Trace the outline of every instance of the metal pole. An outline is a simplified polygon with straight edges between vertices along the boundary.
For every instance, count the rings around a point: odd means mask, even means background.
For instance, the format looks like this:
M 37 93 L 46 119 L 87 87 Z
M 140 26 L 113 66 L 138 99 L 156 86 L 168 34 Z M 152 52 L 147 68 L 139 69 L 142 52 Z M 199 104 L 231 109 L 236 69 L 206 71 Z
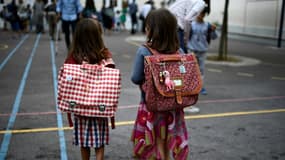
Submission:
M 278 43 L 277 47 L 280 48 L 281 48 L 282 37 L 283 27 L 284 17 L 284 13 L 285 5 L 284 0 L 282 0 L 282 5 L 281 14 L 280 18 L 281 16 L 280 21 L 279 34 L 278 39 Z

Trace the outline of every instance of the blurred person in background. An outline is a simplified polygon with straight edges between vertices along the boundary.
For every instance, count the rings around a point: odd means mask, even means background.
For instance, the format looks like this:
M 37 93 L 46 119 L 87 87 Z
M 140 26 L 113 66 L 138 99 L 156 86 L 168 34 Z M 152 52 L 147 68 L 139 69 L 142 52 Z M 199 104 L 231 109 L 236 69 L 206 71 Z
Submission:
M 104 32 L 108 35 L 110 35 L 114 26 L 114 20 L 115 14 L 113 6 L 110 5 L 109 7 L 106 7 L 106 5 L 104 2 L 101 10 L 101 13 L 103 22 Z
M 136 0 L 133 0 L 132 3 L 129 4 L 129 12 L 131 19 L 131 34 L 135 34 L 137 31 L 138 24 L 137 19 L 138 5 L 136 4 Z
M 204 8 L 205 6 L 205 2 L 202 0 L 178 0 L 176 1 L 170 5 L 168 9 L 174 14 L 177 20 L 178 26 L 178 36 L 181 49 L 186 53 L 187 53 L 186 45 L 189 38 L 189 25 L 198 15 Z
M 45 10 L 47 17 L 47 19 L 49 27 L 49 33 L 51 40 L 55 41 L 56 27 L 57 23 L 56 8 L 56 4 L 55 0 L 52 0 L 46 5 Z
M 80 2 L 80 0 L 58 0 L 57 3 L 56 12 L 57 10 L 57 15 L 58 19 L 61 19 L 62 26 L 62 30 L 65 35 L 65 40 L 66 46 L 69 51 L 70 48 L 70 42 L 71 44 L 70 36 L 71 32 L 73 34 L 75 30 L 76 25 L 81 15 L 83 8 Z
M 33 19 L 35 26 L 36 24 L 36 33 L 44 33 L 44 2 L 41 0 L 36 0 L 33 7 L 33 17 L 34 21 Z
M 27 6 L 25 5 L 23 0 L 19 0 L 18 2 L 19 2 L 18 6 L 16 7 L 18 7 L 18 11 L 17 11 L 19 18 L 19 23 L 20 29 L 23 33 L 27 33 L 28 31 L 28 25 L 29 15 Z
M 19 33 L 20 29 L 20 19 L 17 12 L 18 10 L 15 0 L 11 0 L 13 1 L 7 5 L 7 9 L 9 16 L 8 14 L 7 19 L 10 23 L 12 30 L 12 31 L 16 33 L 16 35 L 13 35 L 12 38 L 16 38 L 21 35 Z
M 144 34 L 145 32 L 145 20 L 148 14 L 151 10 L 155 9 L 154 4 L 155 3 L 151 0 L 149 0 L 145 2 L 141 9 L 140 13 L 139 18 L 142 22 L 142 26 L 141 30 Z
M 189 40 L 187 46 L 190 51 L 194 53 L 197 59 L 201 73 L 203 82 L 203 86 L 201 91 L 200 94 L 204 95 L 208 94 L 205 88 L 204 78 L 205 80 L 205 69 L 206 53 L 210 44 L 211 39 L 217 39 L 216 26 L 208 22 L 204 21 L 204 18 L 206 14 L 206 9 L 205 9 L 197 16 L 196 20 L 191 23 L 189 29 L 190 27 L 190 31 Z
M 97 11 L 96 7 L 94 3 L 94 0 L 86 0 L 85 2 L 85 6 L 82 12 L 82 17 L 85 18 L 92 18 L 98 20 L 100 22 L 102 21 L 102 17 L 101 16 Z

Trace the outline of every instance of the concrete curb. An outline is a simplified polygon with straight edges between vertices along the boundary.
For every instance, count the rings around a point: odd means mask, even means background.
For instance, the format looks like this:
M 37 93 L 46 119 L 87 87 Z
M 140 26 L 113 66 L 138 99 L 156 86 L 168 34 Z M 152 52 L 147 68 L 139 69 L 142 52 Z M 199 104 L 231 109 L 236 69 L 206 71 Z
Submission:
M 240 62 L 234 62 L 216 61 L 212 61 L 206 60 L 206 64 L 219 65 L 235 67 L 248 66 L 252 66 L 257 65 L 262 62 L 260 60 L 247 57 L 240 56 L 236 55 L 229 55 L 231 56 L 241 60 Z M 137 46 L 141 46 L 139 45 L 142 44 L 146 41 L 146 37 L 144 36 L 131 36 L 124 39 L 129 43 Z M 218 55 L 218 53 L 207 53 L 207 56 L 212 55 Z
M 211 61 L 207 60 L 206 63 L 207 64 L 221 65 L 226 66 L 236 67 L 247 66 L 252 66 L 257 65 L 262 62 L 259 60 L 247 57 L 239 56 L 235 55 L 231 55 L 229 56 L 234 57 L 241 60 L 240 62 L 233 62 L 217 61 Z M 218 55 L 218 53 L 207 53 L 207 56 L 212 55 Z

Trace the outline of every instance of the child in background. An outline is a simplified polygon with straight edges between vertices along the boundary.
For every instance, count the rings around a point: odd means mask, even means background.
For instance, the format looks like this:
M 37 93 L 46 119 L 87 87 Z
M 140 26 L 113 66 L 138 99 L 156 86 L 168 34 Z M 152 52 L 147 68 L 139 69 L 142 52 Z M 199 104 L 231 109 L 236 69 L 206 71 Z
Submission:
M 201 73 L 203 82 L 203 87 L 200 93 L 200 94 L 204 95 L 208 94 L 205 88 L 205 69 L 206 53 L 208 50 L 209 45 L 211 39 L 217 39 L 216 26 L 204 21 L 204 18 L 206 14 L 206 9 L 205 9 L 197 16 L 196 20 L 191 23 L 189 40 L 187 46 L 190 51 L 194 53 L 197 59 Z M 185 108 L 184 112 L 190 112 L 194 113 L 199 112 L 199 108 L 195 107 L 196 106 L 192 106 L 188 108 Z
M 104 60 L 108 61 L 112 61 L 111 54 L 104 44 L 102 37 L 102 31 L 100 23 L 97 20 L 89 18 L 85 18 L 78 22 L 75 30 L 73 42 L 68 57 L 65 62 L 71 64 L 81 64 L 84 62 L 91 64 L 98 64 Z M 105 145 L 109 144 L 109 131 L 108 118 L 91 117 L 87 117 L 76 115 L 74 115 L 74 123 L 73 134 L 74 132 L 73 140 L 73 144 L 81 148 L 81 154 L 82 160 L 90 160 L 90 148 L 95 148 L 96 160 L 104 160 L 104 149 Z
M 82 17 L 85 18 L 92 18 L 97 20 L 101 22 L 102 20 L 100 15 L 97 11 L 94 1 L 95 0 L 86 0 L 85 2 L 85 6 L 82 12 Z
M 205 67 L 206 53 L 208 50 L 208 49 L 210 42 L 211 39 L 217 39 L 216 26 L 204 21 L 204 18 L 206 14 L 206 10 L 203 10 L 199 15 L 196 20 L 191 23 L 190 32 L 190 37 L 188 43 L 188 47 L 190 50 L 190 51 L 194 52 L 197 58 L 202 76 L 204 80 L 205 71 L 204 73 Z M 206 89 L 204 84 L 203 87 L 201 91 L 201 94 L 206 95 L 207 93 Z
M 149 112 L 146 107 L 145 98 L 145 94 L 143 90 L 141 90 L 141 101 L 138 110 L 137 116 L 132 134 L 131 141 L 132 139 L 134 145 L 133 152 L 137 159 L 157 159 L 166 160 L 170 159 L 170 153 L 174 159 L 186 160 L 189 152 L 188 141 L 188 135 L 185 122 L 183 109 L 165 112 Z M 175 17 L 168 10 L 160 8 L 162 9 L 153 10 L 147 15 L 145 23 L 146 28 L 147 46 L 163 54 L 173 54 L 179 49 L 179 45 L 177 33 L 177 22 Z M 141 46 L 137 51 L 134 63 L 132 75 L 131 79 L 133 83 L 137 85 L 141 88 L 141 86 L 144 82 L 145 78 L 144 71 L 144 56 L 151 55 L 149 51 L 145 46 Z
M 127 6 L 126 6 L 122 8 L 122 11 L 120 17 L 120 21 L 121 29 L 124 30 L 125 30 L 126 17 L 127 11 Z
M 119 10 L 118 9 L 115 13 L 115 31 L 119 32 L 120 30 L 121 32 L 121 20 L 120 15 L 121 17 L 121 11 Z

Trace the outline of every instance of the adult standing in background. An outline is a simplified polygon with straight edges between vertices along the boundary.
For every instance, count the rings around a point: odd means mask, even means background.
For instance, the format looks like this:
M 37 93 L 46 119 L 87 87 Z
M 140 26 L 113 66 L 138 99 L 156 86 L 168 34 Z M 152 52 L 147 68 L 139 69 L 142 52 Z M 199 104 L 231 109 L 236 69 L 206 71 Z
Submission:
M 81 6 L 80 0 L 58 0 L 57 2 L 57 6 L 56 10 L 62 22 L 62 30 L 65 35 L 65 40 L 66 46 L 69 51 L 70 47 L 70 26 L 72 30 L 72 33 L 74 33 L 76 25 L 77 22 L 83 9 L 82 4 Z
M 18 7 L 17 5 L 18 11 L 17 11 L 19 18 L 19 23 L 20 29 L 22 32 L 23 33 L 27 32 L 27 25 L 28 21 L 27 23 L 29 16 L 28 18 L 28 13 L 27 6 L 25 5 L 23 0 L 19 0 L 18 3 L 19 1 Z
M 131 34 L 135 34 L 137 30 L 137 15 L 138 7 L 136 3 L 136 0 L 133 0 L 131 4 L 129 4 L 129 12 L 131 19 Z
M 56 14 L 56 4 L 55 0 L 51 0 L 46 6 L 45 9 L 47 17 L 47 19 L 49 26 L 49 33 L 51 40 L 55 40 L 56 28 L 57 23 Z
M 31 7 L 31 5 L 29 4 L 27 4 L 28 19 L 27 27 L 28 26 L 29 27 L 28 30 L 30 33 L 33 29 L 33 16 L 32 18 L 33 13 Z
M 178 36 L 181 50 L 182 49 L 186 54 L 187 52 L 187 50 L 186 45 L 189 38 L 189 28 L 191 21 L 195 20 L 196 16 L 203 10 L 205 6 L 205 2 L 202 0 L 176 0 L 175 2 L 170 5 L 169 9 L 176 17 L 178 25 Z
M 33 13 L 34 18 L 34 22 L 36 26 L 36 33 L 44 33 L 44 2 L 41 0 L 36 0 L 33 7 L 34 13 L 33 11 L 34 15 Z
M 149 0 L 145 2 L 141 9 L 140 14 L 140 20 L 142 20 L 142 28 L 141 28 L 143 33 L 145 33 L 145 20 L 149 12 L 153 9 L 156 9 L 154 8 L 154 4 L 153 0 Z
M 7 5 L 7 9 L 8 13 L 10 13 L 8 17 L 7 18 L 7 19 L 10 23 L 11 27 L 13 31 L 14 32 L 18 35 L 20 28 L 20 26 L 19 21 L 20 21 L 19 17 L 17 13 L 18 10 L 15 0 L 11 0 L 13 1 Z M 16 38 L 16 34 L 15 36 L 12 36 Z
M 107 35 L 110 35 L 112 31 L 114 25 L 113 21 L 114 23 L 114 17 L 115 15 L 114 10 L 112 5 L 111 5 L 108 7 L 106 7 L 105 0 L 102 6 L 101 12 L 103 23 L 104 30 Z

